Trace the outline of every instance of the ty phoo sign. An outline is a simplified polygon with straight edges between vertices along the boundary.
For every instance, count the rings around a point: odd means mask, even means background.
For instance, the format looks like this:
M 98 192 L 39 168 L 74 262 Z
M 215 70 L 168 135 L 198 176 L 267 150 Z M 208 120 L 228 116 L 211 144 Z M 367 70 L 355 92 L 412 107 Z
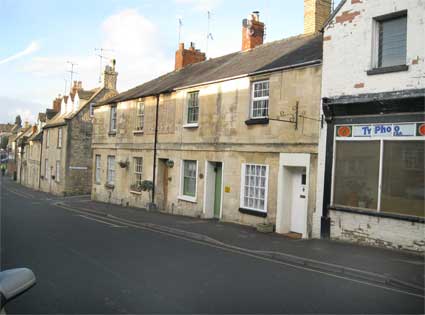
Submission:
M 340 138 L 345 138 L 350 137 L 354 138 L 367 137 L 371 138 L 378 137 L 393 137 L 416 136 L 425 136 L 425 122 L 419 123 L 409 123 L 387 124 L 378 124 L 356 125 L 350 125 L 336 126 L 336 136 Z

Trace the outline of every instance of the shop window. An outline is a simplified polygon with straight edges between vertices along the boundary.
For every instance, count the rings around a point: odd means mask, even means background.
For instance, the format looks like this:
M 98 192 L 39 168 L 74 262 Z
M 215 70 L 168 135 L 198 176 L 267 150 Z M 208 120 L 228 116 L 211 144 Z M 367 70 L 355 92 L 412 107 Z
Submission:
M 336 155 L 335 161 L 334 182 L 334 205 L 369 209 L 377 210 L 378 202 L 379 163 L 380 155 L 380 141 L 337 141 L 335 153 Z
M 425 206 L 424 169 L 424 155 L 425 141 L 384 141 L 383 171 L 382 180 L 381 207 L 382 212 L 394 213 L 424 217 Z

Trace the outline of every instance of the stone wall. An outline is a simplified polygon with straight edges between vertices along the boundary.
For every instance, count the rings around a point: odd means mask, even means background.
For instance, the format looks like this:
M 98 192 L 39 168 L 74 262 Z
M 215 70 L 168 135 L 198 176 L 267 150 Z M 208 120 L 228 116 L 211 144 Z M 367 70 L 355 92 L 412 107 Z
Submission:
M 278 186 L 279 153 L 308 153 L 313 155 L 312 163 L 316 164 L 319 122 L 321 75 L 321 66 L 314 66 L 277 72 L 252 78 L 242 78 L 181 90 L 160 96 L 158 136 L 158 159 L 174 161 L 174 167 L 168 169 L 169 174 L 167 202 L 164 204 L 160 178 L 161 166 L 157 165 L 157 175 L 156 202 L 165 212 L 201 217 L 205 216 L 204 193 L 207 161 L 223 162 L 223 185 L 226 189 L 223 193 L 223 205 L 222 220 L 251 225 L 266 221 L 274 223 L 276 218 Z M 95 155 L 101 155 L 101 182 L 96 184 L 93 177 L 92 199 L 99 201 L 144 208 L 149 200 L 148 194 L 131 192 L 130 187 L 134 179 L 134 157 L 143 157 L 143 179 L 152 180 L 153 154 L 156 101 L 156 97 L 147 97 L 143 99 L 126 101 L 117 104 L 117 133 L 109 133 L 110 113 L 110 106 L 106 105 L 95 108 L 93 136 L 93 168 Z M 242 163 L 269 164 L 268 202 L 267 219 L 239 212 Z M 297 102 L 299 115 L 314 119 L 299 118 L 297 130 L 293 123 L 273 121 L 260 125 L 248 125 L 244 122 L 250 117 L 250 96 L 251 80 L 268 79 L 270 84 L 269 111 L 270 118 L 280 118 L 284 120 L 293 119 Z M 183 159 L 198 160 L 198 175 L 196 200 L 192 202 L 179 198 L 181 186 L 180 181 L 181 163 Z M 187 93 L 199 90 L 199 120 L 197 126 L 186 126 L 186 115 Z M 108 154 L 116 157 L 116 178 L 114 188 L 105 188 L 107 159 Z M 138 101 L 143 101 L 145 106 L 145 122 L 143 131 L 136 130 L 136 106 Z M 309 213 L 314 212 L 315 194 L 312 188 L 309 203 Z M 127 168 L 120 168 L 117 163 L 122 160 L 131 162 Z M 315 175 L 311 181 L 315 183 Z M 313 173 L 316 166 L 312 166 Z

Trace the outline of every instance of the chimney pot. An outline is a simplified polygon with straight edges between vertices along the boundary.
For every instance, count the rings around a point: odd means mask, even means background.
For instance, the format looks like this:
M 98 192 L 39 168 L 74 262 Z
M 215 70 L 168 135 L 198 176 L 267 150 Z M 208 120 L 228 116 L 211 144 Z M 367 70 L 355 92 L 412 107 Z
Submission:
M 263 44 L 264 36 L 264 31 L 265 27 L 264 23 L 260 22 L 259 17 L 259 11 L 253 11 L 248 18 L 243 20 L 242 25 L 242 51 L 244 51 L 255 48 L 255 47 Z

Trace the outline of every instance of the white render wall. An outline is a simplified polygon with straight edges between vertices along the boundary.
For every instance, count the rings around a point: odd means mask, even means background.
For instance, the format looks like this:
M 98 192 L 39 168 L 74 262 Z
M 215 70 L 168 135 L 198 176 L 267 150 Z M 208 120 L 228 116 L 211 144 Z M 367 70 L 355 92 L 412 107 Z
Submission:
M 370 93 L 375 93 L 400 90 L 425 88 L 425 0 L 347 0 L 328 26 L 324 29 L 324 38 L 322 74 L 322 97 L 329 97 Z M 367 71 L 373 67 L 373 43 L 372 34 L 373 18 L 379 16 L 408 9 L 407 33 L 407 55 L 406 63 L 409 67 L 408 71 L 398 72 L 376 75 L 367 75 Z M 320 229 L 322 212 L 325 165 L 327 124 L 320 129 L 319 140 L 316 209 L 313 219 L 313 237 L 320 237 Z M 343 23 L 336 23 L 336 18 L 341 19 L 344 13 L 347 17 L 351 14 L 354 18 Z
M 367 245 L 421 252 L 425 252 L 425 239 L 424 241 L 425 226 L 423 223 L 411 222 L 388 218 L 377 217 L 359 214 L 336 211 L 330 210 L 331 224 L 331 238 L 333 239 L 349 241 Z
M 327 97 L 391 91 L 424 88 L 425 84 L 425 0 L 360 0 L 347 0 L 345 4 L 336 15 L 332 23 L 327 26 L 324 34 L 322 88 L 322 97 Z M 408 71 L 397 72 L 378 75 L 367 75 L 366 71 L 373 68 L 372 60 L 373 52 L 373 18 L 402 10 L 407 10 L 407 58 L 406 63 L 409 67 Z M 336 19 L 341 18 L 346 10 L 351 14 L 360 13 L 350 22 L 336 23 Z M 356 84 L 364 84 L 364 88 L 355 88 Z

